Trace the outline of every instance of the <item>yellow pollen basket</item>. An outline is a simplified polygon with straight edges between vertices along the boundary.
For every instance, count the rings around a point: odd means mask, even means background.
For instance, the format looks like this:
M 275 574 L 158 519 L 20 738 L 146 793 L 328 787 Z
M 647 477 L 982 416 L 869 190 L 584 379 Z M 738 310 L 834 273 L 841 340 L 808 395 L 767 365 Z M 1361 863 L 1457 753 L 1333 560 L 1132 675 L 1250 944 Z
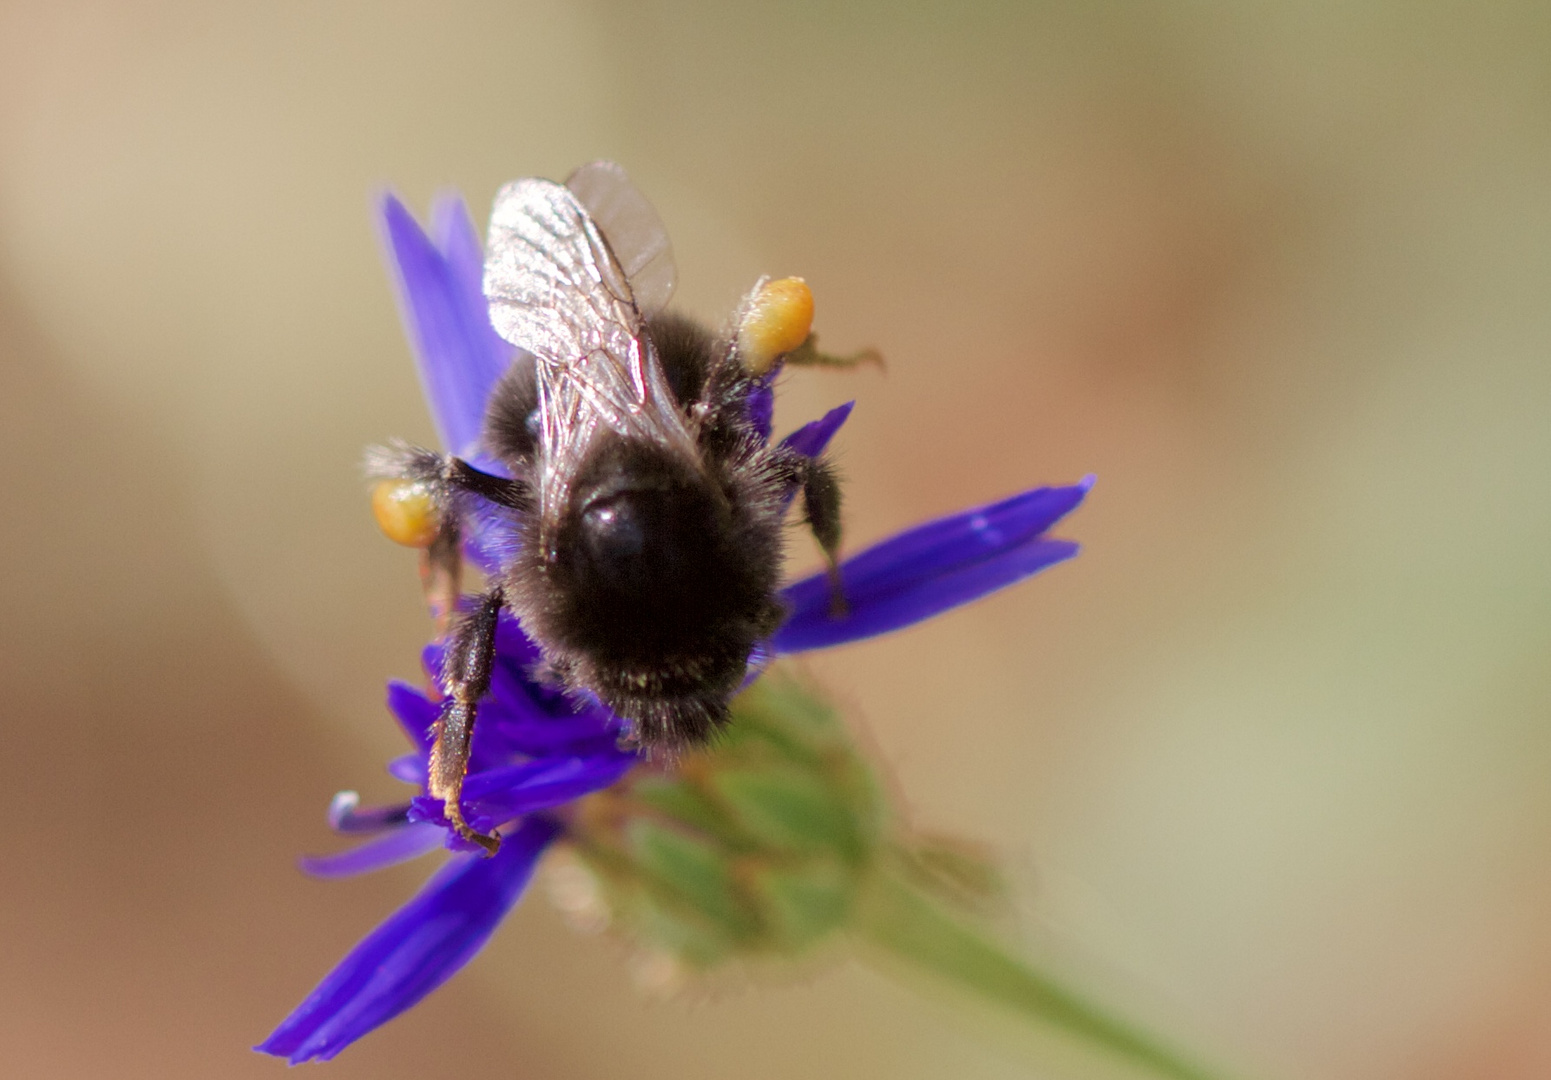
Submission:
M 373 512 L 376 522 L 387 537 L 397 543 L 408 547 L 429 548 L 440 532 L 440 522 L 435 499 L 429 485 L 418 481 L 397 479 L 379 481 L 372 489 L 371 498 Z
M 810 288 L 801 277 L 790 277 L 770 281 L 763 285 L 753 299 L 738 329 L 737 350 L 740 361 L 749 373 L 758 376 L 766 374 L 779 357 L 796 349 L 809 337 L 814 311 L 814 302 Z

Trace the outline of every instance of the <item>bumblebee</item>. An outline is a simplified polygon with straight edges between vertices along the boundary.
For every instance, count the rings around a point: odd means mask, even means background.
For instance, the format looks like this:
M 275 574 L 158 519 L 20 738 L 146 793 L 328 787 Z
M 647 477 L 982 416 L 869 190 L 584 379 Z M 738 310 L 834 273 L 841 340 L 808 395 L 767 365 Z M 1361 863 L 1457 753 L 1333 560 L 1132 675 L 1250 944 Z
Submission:
M 836 558 L 841 538 L 839 485 L 830 462 L 769 442 L 750 406 L 782 362 L 849 366 L 877 355 L 836 358 L 818 352 L 811 332 L 813 296 L 801 278 L 759 281 L 719 334 L 665 309 L 676 273 L 665 231 L 650 205 L 615 163 L 597 162 L 579 169 L 563 184 L 535 178 L 510 182 L 495 197 L 483 285 L 495 329 L 519 351 L 488 400 L 481 449 L 500 470 L 403 444 L 373 449 L 368 457 L 377 520 L 392 539 L 426 549 L 426 584 L 433 608 L 451 615 L 442 680 L 445 697 L 431 757 L 427 791 L 445 802 L 447 817 L 460 834 L 494 852 L 499 839 L 474 832 L 464 821 L 459 800 L 479 702 L 489 688 L 498 615 L 503 606 L 515 614 L 543 657 L 540 677 L 616 712 L 645 751 L 670 753 L 705 743 L 728 718 L 728 702 L 744 682 L 753 651 L 780 625 L 784 522 L 796 494 L 830 569 L 835 613 L 845 609 Z M 461 522 L 474 509 L 504 515 L 518 542 L 482 594 L 458 601 Z

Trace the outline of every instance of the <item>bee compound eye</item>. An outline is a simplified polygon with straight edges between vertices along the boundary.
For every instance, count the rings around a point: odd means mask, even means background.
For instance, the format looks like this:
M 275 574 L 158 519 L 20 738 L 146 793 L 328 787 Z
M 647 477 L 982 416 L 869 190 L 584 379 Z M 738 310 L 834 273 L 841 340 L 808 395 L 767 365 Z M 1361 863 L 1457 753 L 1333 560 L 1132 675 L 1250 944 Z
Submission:
M 387 479 L 379 482 L 372 487 L 371 500 L 375 520 L 385 535 L 396 543 L 409 547 L 428 548 L 440 533 L 440 519 L 433 490 L 430 485 L 422 481 L 399 479 Z
M 751 302 L 739 326 L 737 337 L 738 358 L 750 373 L 757 376 L 767 373 L 779 357 L 799 347 L 809 337 L 814 311 L 812 291 L 801 277 L 788 277 L 768 282 L 761 287 Z

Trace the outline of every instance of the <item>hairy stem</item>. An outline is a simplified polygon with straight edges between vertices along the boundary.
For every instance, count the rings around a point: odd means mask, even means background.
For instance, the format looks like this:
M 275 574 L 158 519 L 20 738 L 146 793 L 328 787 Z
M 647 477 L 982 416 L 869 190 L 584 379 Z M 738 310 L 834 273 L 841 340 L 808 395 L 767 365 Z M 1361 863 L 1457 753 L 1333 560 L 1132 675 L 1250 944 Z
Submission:
M 1184 1059 L 1163 1044 L 1061 986 L 1055 979 L 1013 956 L 981 932 L 955 918 L 906 881 L 885 870 L 878 872 L 864 894 L 854 926 L 863 938 L 892 955 L 976 995 L 1095 1044 L 1173 1080 L 1221 1080 L 1216 1075 Z

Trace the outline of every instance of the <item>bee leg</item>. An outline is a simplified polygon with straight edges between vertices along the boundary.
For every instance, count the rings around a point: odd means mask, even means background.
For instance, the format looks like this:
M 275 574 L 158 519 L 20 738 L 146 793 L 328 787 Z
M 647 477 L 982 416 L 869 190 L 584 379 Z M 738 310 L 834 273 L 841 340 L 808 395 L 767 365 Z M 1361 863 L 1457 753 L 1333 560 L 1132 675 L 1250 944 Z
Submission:
M 531 503 L 526 483 L 488 474 L 455 457 L 402 443 L 370 448 L 367 455 L 367 473 L 377 480 L 372 492 L 373 511 L 380 527 L 395 542 L 421 550 L 420 570 L 423 592 L 432 615 L 437 638 L 445 637 L 461 591 L 461 538 L 459 497 L 467 493 L 515 510 L 528 510 Z
M 831 589 L 830 615 L 836 618 L 844 617 L 848 613 L 838 559 L 841 536 L 841 491 L 833 467 L 825 460 L 816 458 L 806 460 L 802 477 L 805 519 L 825 555 Z
M 455 519 L 448 517 L 443 523 L 434 540 L 421 553 L 419 567 L 423 595 L 432 618 L 434 635 L 438 640 L 446 637 L 461 592 L 462 568 L 460 529 Z
M 445 635 L 461 589 L 461 532 L 453 496 L 454 490 L 444 477 L 447 459 L 436 452 L 399 442 L 368 448 L 365 471 L 375 480 L 371 495 L 373 512 L 380 529 L 394 542 L 420 550 L 420 573 L 423 593 L 432 615 L 437 638 Z
M 846 356 L 841 356 L 819 351 L 816 344 L 818 335 L 811 334 L 796 348 L 784 355 L 784 362 L 795 366 L 849 368 L 872 364 L 881 370 L 887 370 L 881 352 L 871 347 Z
M 530 490 L 526 482 L 520 479 L 509 479 L 485 472 L 459 458 L 450 456 L 445 459 L 442 475 L 445 481 L 456 489 L 476 495 L 488 502 L 518 511 L 530 511 L 533 506 Z
M 440 534 L 422 556 L 421 569 L 423 591 L 432 615 L 435 635 L 439 638 L 445 637 L 461 591 L 461 531 L 456 511 L 444 514 Z M 439 480 L 452 491 L 473 494 L 491 503 L 523 512 L 532 508 L 528 486 L 521 480 L 504 478 L 481 471 L 460 458 L 448 456 L 443 459 Z M 456 508 L 456 499 L 443 496 L 442 503 Z
M 466 773 L 479 700 L 488 692 L 494 659 L 497 618 L 505 599 L 500 585 L 480 596 L 474 608 L 458 620 L 445 656 L 442 678 L 446 695 L 434 730 L 435 740 L 430 756 L 427 789 L 430 796 L 444 800 L 446 818 L 461 837 L 484 848 L 487 854 L 494 854 L 500 846 L 500 837 L 478 833 L 467 824 L 462 814 L 461 795 Z

